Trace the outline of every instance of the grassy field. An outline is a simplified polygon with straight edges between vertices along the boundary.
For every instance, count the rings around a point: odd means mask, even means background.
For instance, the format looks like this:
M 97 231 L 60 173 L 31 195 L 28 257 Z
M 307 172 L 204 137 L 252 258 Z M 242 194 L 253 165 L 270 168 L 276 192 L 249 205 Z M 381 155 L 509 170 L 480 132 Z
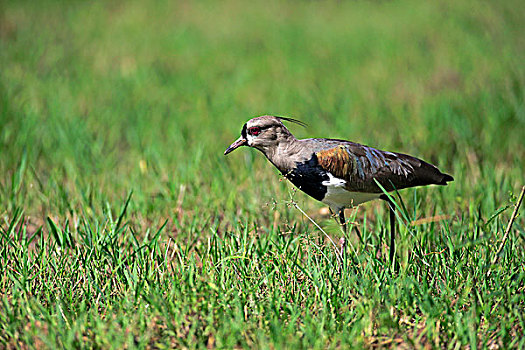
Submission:
M 525 178 L 525 7 L 522 1 L 304 1 L 268 2 L 214 1 L 113 1 L 2 1 L 0 9 L 0 348 L 331 348 L 525 348 L 525 225 L 522 207 L 497 262 L 492 264 Z M 363 243 L 351 232 L 347 238 L 352 244 L 341 265 L 325 236 L 297 209 L 296 205 L 337 240 L 343 232 L 324 211 L 323 205 L 294 190 L 257 151 L 243 148 L 224 158 L 223 153 L 250 117 L 263 114 L 287 115 L 305 121 L 309 127 L 289 126 L 298 137 L 341 137 L 383 149 L 412 154 L 432 162 L 456 178 L 450 186 L 403 190 L 398 205 L 407 207 L 398 218 L 397 270 L 388 263 L 388 215 L 383 203 L 371 202 L 349 213 L 350 221 L 362 231 Z

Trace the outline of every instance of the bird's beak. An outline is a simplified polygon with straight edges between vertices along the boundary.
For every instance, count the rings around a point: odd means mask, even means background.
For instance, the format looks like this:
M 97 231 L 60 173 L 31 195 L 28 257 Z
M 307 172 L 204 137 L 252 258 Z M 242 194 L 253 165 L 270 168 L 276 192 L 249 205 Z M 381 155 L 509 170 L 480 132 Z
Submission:
M 241 146 L 246 145 L 247 141 L 246 139 L 245 139 L 241 136 L 234 142 L 225 150 L 224 155 L 226 155 L 230 153 L 236 149 Z

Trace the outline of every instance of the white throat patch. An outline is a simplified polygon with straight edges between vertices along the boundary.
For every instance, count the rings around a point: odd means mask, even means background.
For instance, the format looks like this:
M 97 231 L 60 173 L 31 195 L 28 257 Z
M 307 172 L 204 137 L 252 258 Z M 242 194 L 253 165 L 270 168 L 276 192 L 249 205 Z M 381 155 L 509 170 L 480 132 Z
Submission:
M 252 141 L 258 136 L 252 136 L 254 135 L 247 134 L 246 137 L 248 146 L 252 146 Z

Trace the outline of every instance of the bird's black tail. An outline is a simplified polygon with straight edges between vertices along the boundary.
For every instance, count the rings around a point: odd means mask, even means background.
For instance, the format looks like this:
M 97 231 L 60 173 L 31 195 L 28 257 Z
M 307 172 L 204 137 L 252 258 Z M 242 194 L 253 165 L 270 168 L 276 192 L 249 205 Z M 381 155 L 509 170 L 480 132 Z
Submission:
M 442 185 L 447 185 L 447 181 L 448 182 L 454 181 L 454 179 L 451 175 L 447 174 L 441 174 L 443 175 L 441 181 L 437 184 Z

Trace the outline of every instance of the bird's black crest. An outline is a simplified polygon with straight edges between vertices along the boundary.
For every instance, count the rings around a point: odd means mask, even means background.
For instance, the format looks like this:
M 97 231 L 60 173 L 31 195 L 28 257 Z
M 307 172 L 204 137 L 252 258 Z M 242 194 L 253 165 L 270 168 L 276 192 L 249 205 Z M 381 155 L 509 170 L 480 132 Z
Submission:
M 280 116 L 275 116 L 273 117 L 280 119 L 278 120 L 282 120 L 297 124 L 303 127 L 307 127 L 307 124 L 299 120 L 292 118 Z

